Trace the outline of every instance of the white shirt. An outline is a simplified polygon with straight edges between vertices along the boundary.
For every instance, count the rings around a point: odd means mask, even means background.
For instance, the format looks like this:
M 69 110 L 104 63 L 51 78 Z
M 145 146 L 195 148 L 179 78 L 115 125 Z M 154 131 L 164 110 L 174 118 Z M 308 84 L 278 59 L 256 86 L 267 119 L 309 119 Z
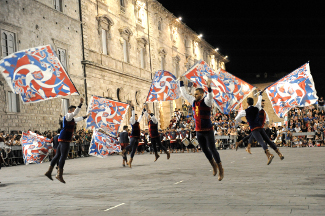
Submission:
M 137 119 L 139 120 L 135 120 L 135 112 L 136 111 L 132 110 L 132 115 L 130 119 L 130 124 L 133 125 L 137 122 L 140 122 L 142 118 L 142 115 L 139 115 L 141 116 Z
M 239 112 L 235 119 L 235 123 L 239 122 L 241 118 L 246 116 L 246 110 L 243 110 Z M 256 107 L 259 109 L 259 112 L 262 108 L 261 104 L 262 100 L 262 95 L 259 95 L 258 98 L 258 100 L 255 106 Z M 268 117 L 267 115 L 267 120 L 265 121 L 268 121 Z
M 182 95 L 189 103 L 193 104 L 195 100 L 195 97 L 191 95 L 188 94 L 185 86 L 181 86 L 183 87 L 180 87 L 180 90 Z M 205 104 L 209 107 L 211 107 L 213 103 L 213 92 L 208 92 L 204 98 L 204 100 Z
M 151 115 L 151 120 L 152 120 L 154 124 L 158 124 L 158 120 L 156 119 L 154 115 L 152 117 Z M 147 119 L 148 119 L 148 117 L 149 115 L 147 111 L 146 110 L 144 114 Z
M 79 117 L 75 118 L 73 117 L 75 116 L 79 113 L 81 108 L 77 107 L 74 112 L 70 113 L 67 113 L 65 116 L 66 121 L 70 122 L 71 121 L 74 119 L 75 122 L 78 122 L 83 120 L 83 117 Z

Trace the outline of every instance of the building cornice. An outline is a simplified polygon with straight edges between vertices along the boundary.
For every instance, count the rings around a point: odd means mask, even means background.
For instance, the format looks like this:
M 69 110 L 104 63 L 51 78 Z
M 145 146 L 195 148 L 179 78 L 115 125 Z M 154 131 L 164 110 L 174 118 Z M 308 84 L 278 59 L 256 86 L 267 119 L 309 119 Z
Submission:
M 129 77 L 146 82 L 149 84 L 152 82 L 151 80 L 139 77 L 140 76 L 136 76 L 129 74 L 127 74 L 113 68 L 101 65 L 101 64 L 96 63 L 92 61 L 87 60 L 83 60 L 85 61 L 80 62 L 86 66 L 87 65 L 88 65 L 94 68 L 98 68 L 115 73 L 115 74 L 120 76 Z

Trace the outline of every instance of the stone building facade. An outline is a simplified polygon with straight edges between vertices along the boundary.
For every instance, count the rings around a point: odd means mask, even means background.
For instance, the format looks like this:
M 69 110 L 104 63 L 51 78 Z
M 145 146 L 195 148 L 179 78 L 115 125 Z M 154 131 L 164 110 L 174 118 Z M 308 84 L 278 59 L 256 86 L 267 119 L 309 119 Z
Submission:
M 91 95 L 103 96 L 135 105 L 136 112 L 140 114 L 151 84 L 151 79 L 156 71 L 162 69 L 171 72 L 177 77 L 181 75 L 199 59 L 204 59 L 215 70 L 221 67 L 225 69 L 225 64 L 228 60 L 170 12 L 157 1 L 131 0 L 82 0 L 82 13 L 85 57 L 83 64 L 85 68 L 88 100 Z M 159 118 L 161 128 L 166 128 L 175 107 L 181 107 L 182 99 L 175 100 L 177 101 L 148 104 L 149 108 L 154 111 Z M 128 124 L 130 113 L 129 112 L 123 124 Z M 142 128 L 146 127 L 146 123 L 142 121 Z
M 0 58 L 7 56 L 13 52 L 39 46 L 50 44 L 55 50 L 60 57 L 61 61 L 80 93 L 84 93 L 84 86 L 81 61 L 82 61 L 81 24 L 79 17 L 79 0 L 5 0 L 0 0 Z M 49 130 L 55 130 L 59 128 L 59 118 L 60 114 L 66 112 L 66 109 L 69 104 L 78 104 L 79 96 L 54 99 L 32 104 L 23 104 L 18 96 L 12 93 L 5 80 L 0 75 L 0 131 L 25 131 L 29 129 L 42 131 Z M 85 114 L 86 109 L 82 110 Z
M 148 93 L 154 73 L 162 69 L 171 72 L 177 77 L 181 75 L 199 59 L 204 59 L 213 69 L 224 68 L 228 60 L 196 33 L 183 23 L 156 0 L 13 0 L 0 0 L 0 57 L 2 58 L 16 51 L 48 44 L 53 46 L 82 97 L 89 103 L 91 96 L 94 95 L 106 97 L 135 105 L 136 112 L 140 113 Z M 68 105 L 77 104 L 80 97 L 74 96 L 59 98 L 38 103 L 25 105 L 13 94 L 4 79 L 0 75 L 0 131 L 29 130 L 54 130 L 58 128 L 59 116 L 65 113 Z M 161 128 L 166 128 L 175 107 L 181 107 L 182 99 L 170 102 L 153 103 L 146 105 L 158 115 Z M 131 113 L 129 111 L 123 123 L 128 124 Z M 79 128 L 85 127 L 85 122 L 77 124 Z M 82 110 L 81 115 L 86 114 L 86 105 Z M 142 128 L 146 127 L 146 121 L 142 121 Z

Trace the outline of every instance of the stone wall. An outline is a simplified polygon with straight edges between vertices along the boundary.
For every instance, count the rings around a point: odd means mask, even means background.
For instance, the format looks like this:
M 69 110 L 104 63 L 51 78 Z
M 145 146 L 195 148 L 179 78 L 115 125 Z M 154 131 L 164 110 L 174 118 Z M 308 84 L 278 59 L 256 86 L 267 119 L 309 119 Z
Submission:
M 216 70 L 222 66 L 224 68 L 223 62 L 229 61 L 212 48 L 208 43 L 197 37 L 199 36 L 184 24 L 178 21 L 176 17 L 162 6 L 158 1 L 149 1 L 147 6 L 146 1 L 134 0 L 125 0 L 125 7 L 121 7 L 119 0 L 82 0 L 82 18 L 84 27 L 85 61 L 83 62 L 86 68 L 87 80 L 88 99 L 93 95 L 108 97 L 113 99 L 133 103 L 136 107 L 136 111 L 140 113 L 148 93 L 153 75 L 156 71 L 162 69 L 162 59 L 164 58 L 163 68 L 178 77 L 186 71 L 197 60 L 204 58 L 204 52 L 208 53 L 206 61 Z M 155 111 L 160 119 L 160 127 L 165 128 L 171 117 L 175 107 L 181 107 L 183 99 L 179 99 L 175 101 L 149 104 L 150 109 Z M 107 54 L 104 54 L 102 43 L 102 30 L 107 30 Z M 123 46 L 124 40 L 128 40 L 128 45 L 129 61 L 125 63 Z M 145 51 L 145 67 L 141 68 L 140 54 L 143 47 Z M 123 89 L 122 94 L 117 95 L 117 89 Z M 127 124 L 129 120 L 127 117 L 122 124 Z M 137 101 L 135 96 L 136 92 L 139 93 Z M 142 122 L 142 127 L 146 127 L 146 123 Z M 157 29 L 160 21 L 161 29 Z M 130 113 L 126 116 L 131 117 Z
M 12 0 L 8 1 L 0 0 L 0 29 L 15 33 L 16 41 L 16 51 L 49 44 L 56 50 L 60 48 L 67 50 L 67 70 L 79 92 L 84 95 L 84 89 L 82 67 L 80 63 L 82 59 L 81 32 L 79 17 L 79 7 L 78 0 L 63 0 L 63 13 L 54 9 L 53 0 Z M 0 127 L 0 131 L 24 130 L 25 131 L 29 129 L 42 131 L 49 130 L 56 130 L 59 126 L 59 116 L 62 111 L 61 98 L 30 104 L 24 104 L 20 102 L 20 113 L 8 113 L 7 103 L 8 104 L 7 92 L 11 90 L 1 75 L 0 77 L 1 84 L 0 87 L 0 116 L 1 122 Z M 70 96 L 70 104 L 77 104 L 79 100 L 79 96 Z M 85 114 L 85 109 L 83 109 L 83 114 Z

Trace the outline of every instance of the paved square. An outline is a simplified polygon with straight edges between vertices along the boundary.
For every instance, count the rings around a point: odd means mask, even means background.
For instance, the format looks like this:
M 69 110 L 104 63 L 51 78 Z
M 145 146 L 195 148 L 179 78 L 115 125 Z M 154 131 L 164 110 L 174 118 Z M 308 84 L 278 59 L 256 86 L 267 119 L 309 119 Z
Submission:
M 114 156 L 104 159 L 92 157 L 79 159 L 67 160 L 65 167 L 64 178 L 68 184 L 63 184 L 56 180 L 52 181 L 43 176 L 50 163 L 4 168 L 0 170 L 0 215 L 180 215 L 273 215 L 325 215 L 325 174 L 324 170 L 325 156 L 325 148 L 302 148 L 294 149 L 284 148 L 280 149 L 286 158 L 282 162 L 276 154 L 271 166 L 266 165 L 267 159 L 261 148 L 253 148 L 251 156 L 243 150 L 219 150 L 225 171 L 225 179 L 220 182 L 212 174 L 211 167 L 203 153 L 183 153 L 171 154 L 171 159 L 167 161 L 164 153 L 157 162 L 153 162 L 154 154 L 135 155 L 132 169 L 121 166 L 122 161 L 121 156 Z

